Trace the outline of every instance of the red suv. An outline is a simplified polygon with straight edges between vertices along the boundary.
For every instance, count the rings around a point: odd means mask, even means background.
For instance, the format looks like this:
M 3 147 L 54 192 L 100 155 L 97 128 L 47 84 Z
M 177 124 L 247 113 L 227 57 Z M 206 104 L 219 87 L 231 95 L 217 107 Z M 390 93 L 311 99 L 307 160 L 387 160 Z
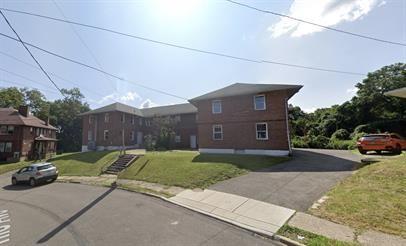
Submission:
M 379 154 L 383 151 L 389 151 L 394 153 L 399 154 L 406 148 L 406 140 L 398 134 L 390 133 L 385 133 L 383 134 L 369 134 L 362 137 L 357 141 L 357 145 L 358 149 L 361 154 L 365 154 L 369 151 L 374 151 Z

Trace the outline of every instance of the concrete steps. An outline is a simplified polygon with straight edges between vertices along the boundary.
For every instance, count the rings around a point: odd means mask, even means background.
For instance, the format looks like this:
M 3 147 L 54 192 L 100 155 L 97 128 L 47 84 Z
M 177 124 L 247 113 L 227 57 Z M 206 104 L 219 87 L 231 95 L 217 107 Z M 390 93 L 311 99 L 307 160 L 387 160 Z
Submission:
M 137 159 L 140 157 L 138 155 L 130 154 L 126 154 L 121 156 L 116 160 L 116 161 L 109 166 L 105 172 L 105 173 L 110 174 L 116 174 L 122 171 L 129 166 Z

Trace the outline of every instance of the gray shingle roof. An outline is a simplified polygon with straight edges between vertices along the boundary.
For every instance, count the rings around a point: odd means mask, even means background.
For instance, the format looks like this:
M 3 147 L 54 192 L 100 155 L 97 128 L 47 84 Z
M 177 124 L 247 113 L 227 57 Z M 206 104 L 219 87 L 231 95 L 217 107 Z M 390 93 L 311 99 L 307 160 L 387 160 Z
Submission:
M 114 103 L 104 107 L 93 110 L 80 114 L 81 116 L 85 115 L 116 111 L 122 112 L 126 113 L 146 117 L 158 116 L 173 115 L 179 114 L 196 113 L 198 109 L 191 104 L 189 103 L 171 105 L 140 109 L 127 105 L 120 103 Z
M 233 96 L 253 94 L 271 91 L 282 90 L 292 90 L 293 94 L 297 92 L 302 86 L 302 85 L 277 84 L 258 84 L 240 83 L 236 83 L 229 86 L 216 90 L 189 100 L 191 102 L 203 100 L 213 99 Z

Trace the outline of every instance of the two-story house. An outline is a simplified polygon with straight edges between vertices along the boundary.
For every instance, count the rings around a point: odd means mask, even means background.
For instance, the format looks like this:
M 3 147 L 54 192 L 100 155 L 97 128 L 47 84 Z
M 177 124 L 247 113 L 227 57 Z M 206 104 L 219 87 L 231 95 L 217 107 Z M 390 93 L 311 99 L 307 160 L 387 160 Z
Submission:
M 153 122 L 155 118 L 169 117 L 177 123 L 175 129 L 175 148 L 198 148 L 200 152 L 209 153 L 235 153 L 273 155 L 288 155 L 290 151 L 289 124 L 288 119 L 288 100 L 303 87 L 298 85 L 257 84 L 247 84 L 237 83 L 189 100 L 189 103 L 141 109 L 118 103 L 113 104 L 81 114 L 83 121 L 83 128 L 82 151 L 112 149 L 120 149 L 123 145 L 129 148 L 138 148 L 143 147 L 144 136 L 154 133 Z
M 197 109 L 198 139 L 199 151 L 205 153 L 231 153 L 250 154 L 273 155 L 288 155 L 291 151 L 288 116 L 288 101 L 293 95 L 299 91 L 302 86 L 298 85 L 272 84 L 251 84 L 237 83 L 226 87 L 189 100 Z
M 43 121 L 32 115 L 30 115 L 28 106 L 20 106 L 18 110 L 11 108 L 0 108 L 0 161 L 17 161 L 23 159 L 44 159 L 48 158 L 54 154 L 56 150 L 56 142 L 57 144 L 56 134 L 57 128 L 54 127 L 47 122 Z
M 114 103 L 104 107 L 89 111 L 81 114 L 83 122 L 82 151 L 97 150 L 105 150 L 120 149 L 123 145 L 127 148 L 139 148 L 143 147 L 144 141 L 144 137 L 155 132 L 153 123 L 155 118 L 165 118 L 169 117 L 175 123 L 174 129 L 175 133 L 174 140 L 174 148 L 197 148 L 197 143 L 196 108 L 191 104 L 188 103 L 141 109 L 133 107 L 120 103 Z

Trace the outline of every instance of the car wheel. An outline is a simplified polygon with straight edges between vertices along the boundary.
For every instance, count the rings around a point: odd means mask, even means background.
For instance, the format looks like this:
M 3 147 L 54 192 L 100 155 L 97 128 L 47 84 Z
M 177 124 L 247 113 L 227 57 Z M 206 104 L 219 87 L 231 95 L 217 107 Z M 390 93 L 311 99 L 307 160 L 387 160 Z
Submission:
M 17 185 L 17 183 L 18 183 L 16 178 L 14 176 L 11 181 L 12 181 L 12 185 Z
M 360 148 L 358 149 L 360 153 L 364 155 L 365 154 L 367 154 L 367 151 L 362 149 L 363 148 Z
M 36 184 L 36 180 L 34 178 L 30 178 L 29 182 L 30 186 L 34 187 Z
M 396 145 L 396 147 L 394 151 L 395 154 L 401 154 L 402 153 L 402 149 L 400 145 L 398 145 L 400 144 Z
M 381 150 L 377 150 L 376 153 L 380 155 L 382 152 Z

